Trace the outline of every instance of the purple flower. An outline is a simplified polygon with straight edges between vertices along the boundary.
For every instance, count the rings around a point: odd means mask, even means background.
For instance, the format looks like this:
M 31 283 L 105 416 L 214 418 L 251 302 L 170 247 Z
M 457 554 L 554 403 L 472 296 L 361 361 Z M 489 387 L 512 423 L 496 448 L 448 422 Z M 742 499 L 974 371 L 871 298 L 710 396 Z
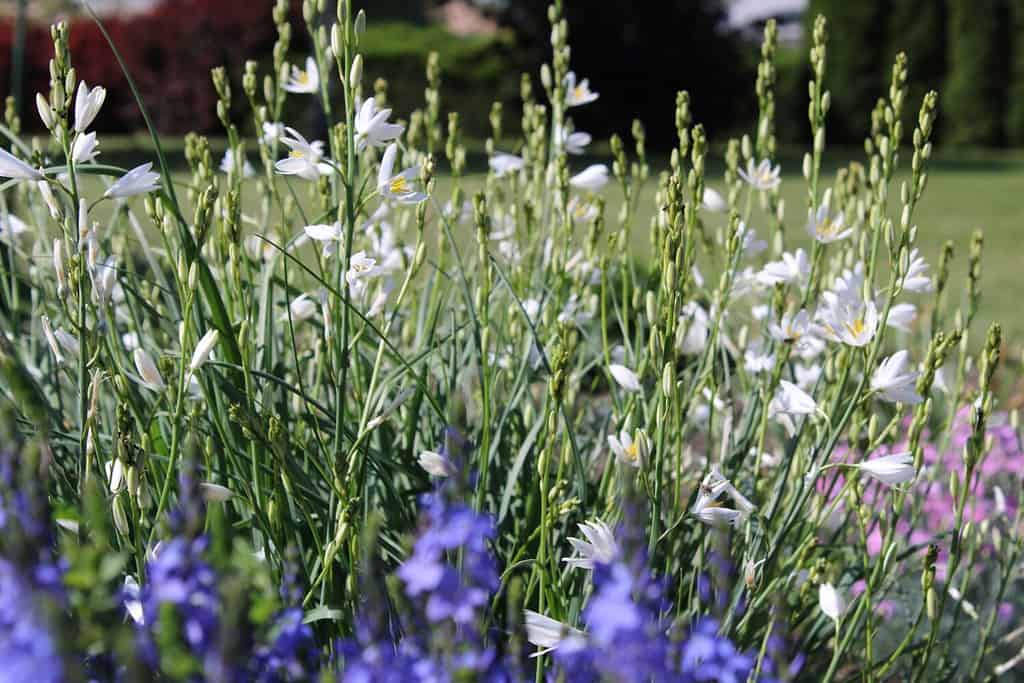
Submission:
M 64 680 L 58 648 L 42 616 L 46 612 L 40 609 L 40 601 L 49 597 L 34 590 L 12 563 L 0 558 L 0 669 L 2 681 L 32 681 L 36 683 L 58 683 Z

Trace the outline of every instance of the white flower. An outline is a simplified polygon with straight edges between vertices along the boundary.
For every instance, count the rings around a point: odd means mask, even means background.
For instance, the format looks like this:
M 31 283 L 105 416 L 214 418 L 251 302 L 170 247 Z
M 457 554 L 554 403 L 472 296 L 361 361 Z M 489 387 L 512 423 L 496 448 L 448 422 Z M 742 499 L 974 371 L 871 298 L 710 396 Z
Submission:
M 72 146 L 72 158 L 75 164 L 83 164 L 93 161 L 99 153 L 97 137 L 95 132 L 91 133 L 77 135 Z
M 708 505 L 692 513 L 698 520 L 705 524 L 714 528 L 724 528 L 736 525 L 742 516 L 738 510 L 723 507 L 715 505 Z
M 316 313 L 319 303 L 304 293 L 296 297 L 289 305 L 289 310 L 281 314 L 281 321 L 287 321 L 290 317 L 293 323 L 298 323 L 312 318 Z
M 777 189 L 781 182 L 780 174 L 781 170 L 780 166 L 773 167 L 769 159 L 764 159 L 756 165 L 753 159 L 748 159 L 746 171 L 739 169 L 738 173 L 742 179 L 755 189 L 763 191 Z
M 946 393 L 952 392 L 955 389 L 951 383 L 956 374 L 955 362 L 948 362 L 936 370 L 933 383 L 933 388 Z
M 131 576 L 125 576 L 123 591 L 124 601 L 124 606 L 126 611 L 135 624 L 141 626 L 145 624 L 144 611 L 140 599 L 140 588 L 136 579 Z
M 907 350 L 901 350 L 881 361 L 871 378 L 871 389 L 878 392 L 883 400 L 895 403 L 918 404 L 924 399 L 916 392 L 916 381 L 921 373 L 909 369 L 909 355 Z
M 739 225 L 739 232 L 742 237 L 741 250 L 744 256 L 754 256 L 766 250 L 768 246 L 767 241 L 758 239 L 756 232 L 753 228 L 749 227 L 742 221 Z
M 844 239 L 853 233 L 853 228 L 845 225 L 845 215 L 842 210 L 835 214 L 831 214 L 829 203 L 826 198 L 818 208 L 815 214 L 809 214 L 807 228 L 808 234 L 820 243 L 827 244 Z
M 864 262 L 858 262 L 853 269 L 844 269 L 841 275 L 836 278 L 832 290 L 821 294 L 827 305 L 834 305 L 838 302 L 850 302 L 858 304 L 861 302 L 865 275 Z
M 600 520 L 580 523 L 578 528 L 586 540 L 575 538 L 568 539 L 577 554 L 573 557 L 561 560 L 571 568 L 578 568 L 593 569 L 596 563 L 608 564 L 615 558 L 618 551 L 618 547 L 611 529 L 607 524 Z
M 106 96 L 106 89 L 100 86 L 90 89 L 85 81 L 81 81 L 77 89 L 75 101 L 74 130 L 78 133 L 84 133 L 94 120 L 103 104 Z
M 211 329 L 205 333 L 196 346 L 190 361 L 189 370 L 193 373 L 206 362 L 219 339 L 219 331 L 215 329 Z
M 234 150 L 227 148 L 222 159 L 219 168 L 223 173 L 228 174 L 235 170 Z M 243 178 L 250 178 L 254 176 L 255 172 L 253 167 L 247 159 L 243 157 L 242 174 Z
M 889 486 L 897 485 L 911 481 L 916 475 L 912 456 L 910 452 L 904 452 L 875 458 L 856 464 L 857 468 L 873 478 Z
M 647 456 L 648 449 L 646 436 L 642 430 L 637 430 L 635 439 L 626 430 L 622 430 L 618 436 L 612 434 L 608 435 L 607 439 L 609 446 L 619 461 L 634 467 L 640 467 Z
M 37 186 L 48 208 L 51 218 L 58 219 L 60 214 L 60 208 L 47 180 L 41 180 L 37 182 Z
M 594 192 L 598 191 L 606 185 L 608 181 L 608 169 L 606 165 L 602 164 L 595 164 L 589 166 L 581 172 L 570 178 L 570 185 L 577 188 Z
M 566 103 L 566 107 L 575 107 L 590 103 L 598 99 L 599 94 L 590 90 L 588 78 L 577 83 L 576 75 L 573 71 L 569 71 L 565 77 Z
M 810 317 L 804 308 L 795 313 L 786 312 L 778 322 L 771 323 L 768 328 L 769 335 L 777 341 L 798 344 L 811 330 Z
M 101 305 L 108 304 L 118 287 L 117 278 L 117 262 L 115 256 L 110 256 L 101 263 L 96 263 L 90 270 L 90 275 L 92 279 L 94 300 Z M 95 260 L 98 242 L 93 234 L 90 234 L 90 262 Z
M 123 463 L 118 457 L 111 461 L 107 461 L 104 465 L 110 492 L 115 494 L 121 491 L 125 484 L 124 467 Z
M 234 495 L 231 490 L 224 486 L 209 482 L 200 482 L 198 486 L 204 500 L 208 502 L 222 503 L 227 501 Z
M 305 235 L 316 241 L 324 243 L 323 250 L 324 257 L 330 257 L 337 251 L 337 247 L 343 236 L 343 228 L 340 222 L 336 222 L 332 224 L 315 224 L 305 226 L 304 231 Z
M 9 243 L 20 235 L 29 230 L 28 225 L 14 214 L 4 213 L 0 215 L 0 240 Z
M 592 142 L 592 137 L 589 133 L 583 132 L 575 132 L 567 134 L 563 133 L 563 141 L 565 150 L 568 154 L 581 155 L 585 152 L 585 148 Z
M 392 175 L 397 152 L 397 145 L 393 142 L 386 149 L 382 159 L 378 174 L 378 191 L 383 198 L 392 200 L 405 204 L 417 204 L 428 198 L 425 193 L 416 191 L 413 184 L 418 176 L 418 169 L 411 167 L 405 169 L 396 175 Z
M 112 184 L 103 195 L 107 198 L 124 198 L 157 190 L 160 186 L 160 175 L 152 171 L 152 162 L 148 162 L 132 169 Z
M 43 178 L 43 174 L 34 168 L 0 147 L 0 177 L 16 179 L 24 179 L 39 180 Z
M 629 392 L 637 392 L 641 391 L 641 385 L 637 374 L 632 370 L 620 364 L 613 364 L 609 365 L 609 370 L 617 384 L 625 390 Z
M 679 348 L 682 353 L 688 355 L 694 355 L 703 352 L 707 343 L 709 334 L 708 313 L 697 303 L 692 301 L 683 306 L 677 329 L 677 339 L 679 339 Z
M 55 119 L 55 113 L 46 97 L 40 93 L 37 93 L 36 98 L 37 111 L 44 125 L 48 130 L 52 129 Z
M 871 301 L 863 302 L 851 301 L 837 301 L 832 305 L 819 311 L 817 317 L 820 324 L 820 330 L 827 339 L 856 347 L 862 347 L 868 344 L 875 335 L 878 325 L 878 315 L 876 305 Z
M 305 180 L 315 181 L 322 175 L 329 175 L 332 171 L 331 166 L 323 162 L 323 142 L 318 140 L 309 142 L 293 128 L 285 127 L 286 134 L 280 139 L 290 150 L 288 157 L 277 161 L 274 166 L 278 173 L 285 175 L 295 175 Z
M 375 147 L 383 147 L 400 136 L 404 129 L 401 125 L 389 123 L 388 119 L 391 114 L 392 109 L 384 109 L 378 110 L 375 98 L 369 97 L 359 106 L 355 121 L 355 129 L 358 149 L 361 151 L 368 145 Z
M 820 377 L 822 370 L 821 364 L 806 364 L 799 363 L 794 366 L 794 373 L 797 385 L 802 388 L 806 389 L 814 386 Z
M 551 618 L 531 610 L 524 610 L 526 636 L 529 643 L 542 649 L 529 656 L 532 658 L 541 656 L 556 649 L 566 640 L 574 639 L 582 641 L 583 632 Z
M 598 215 L 598 210 L 597 206 L 577 196 L 573 196 L 568 203 L 568 211 L 573 221 L 587 223 L 593 221 Z
M 283 89 L 289 92 L 307 94 L 316 93 L 319 89 L 320 84 L 318 67 L 314 58 L 311 56 L 306 59 L 304 70 L 292 64 L 290 78 L 282 85 Z
M 469 221 L 473 216 L 473 211 L 472 204 L 468 201 L 464 201 L 460 207 L 454 207 L 450 199 L 444 206 L 442 210 L 442 214 L 446 220 L 455 224 L 463 224 Z M 386 208 L 386 204 L 381 206 Z
M 516 173 L 524 168 L 525 162 L 523 158 L 512 154 L 498 152 L 488 159 L 488 165 L 496 177 L 500 178 L 512 173 Z
M 724 197 L 717 191 L 709 187 L 705 187 L 702 199 L 702 208 L 717 213 L 724 213 L 728 211 L 728 204 Z
M 746 371 L 752 374 L 756 374 L 769 371 L 773 369 L 775 364 L 775 358 L 774 354 L 764 352 L 760 345 L 753 345 L 744 352 L 744 367 Z
M 432 476 L 443 477 L 448 477 L 454 475 L 457 471 L 453 462 L 444 455 L 433 451 L 422 451 L 418 457 L 418 462 L 421 468 Z
M 838 621 L 845 610 L 845 601 L 832 584 L 826 583 L 819 586 L 819 606 L 824 614 L 834 621 Z
M 756 275 L 756 279 L 760 284 L 769 286 L 785 283 L 803 281 L 808 276 L 810 267 L 806 253 L 802 248 L 798 248 L 793 254 L 787 252 L 782 254 L 782 261 L 768 262 L 761 271 Z
M 817 411 L 817 404 L 811 396 L 794 384 L 781 379 L 779 387 L 768 408 L 769 417 L 778 420 L 790 434 L 795 433 L 795 427 L 791 418 L 797 416 L 808 415 Z
M 41 325 L 48 344 L 58 364 L 63 364 L 64 360 L 63 350 L 71 354 L 77 356 L 79 352 L 79 344 L 75 337 L 61 329 L 53 330 L 50 323 L 48 316 L 44 315 L 41 318 Z
M 166 390 L 166 385 L 154 360 L 143 348 L 139 347 L 134 349 L 133 357 L 135 365 L 141 379 L 141 384 L 152 391 L 160 392 Z
M 927 273 L 928 265 L 924 258 L 920 256 L 918 249 L 913 248 L 905 258 L 905 274 L 902 288 L 910 292 L 923 293 L 929 292 L 933 290 L 933 282 Z
M 714 527 L 721 527 L 733 525 L 753 512 L 757 507 L 733 486 L 731 482 L 722 475 L 717 465 L 713 465 L 701 483 L 691 513 L 704 523 Z M 735 509 L 726 508 L 718 505 L 718 500 L 723 494 L 727 494 L 733 501 Z
M 889 314 L 886 320 L 886 325 L 892 328 L 907 332 L 911 331 L 911 325 L 917 317 L 917 308 L 914 304 L 908 303 L 894 304 L 890 309 Z
M 367 256 L 363 250 L 352 254 L 349 264 L 349 268 L 346 274 L 346 280 L 350 288 L 359 290 L 360 279 L 374 276 L 379 274 L 380 270 L 376 265 L 376 260 Z
M 269 146 L 283 138 L 286 128 L 284 124 L 280 122 L 264 122 L 262 125 L 262 134 L 259 139 L 259 143 Z

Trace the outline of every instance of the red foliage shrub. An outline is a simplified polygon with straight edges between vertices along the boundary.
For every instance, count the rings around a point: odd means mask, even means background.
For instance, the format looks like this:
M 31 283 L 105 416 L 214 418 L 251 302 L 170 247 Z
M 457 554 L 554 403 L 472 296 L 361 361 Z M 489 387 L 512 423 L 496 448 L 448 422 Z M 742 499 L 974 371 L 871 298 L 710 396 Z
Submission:
M 205 132 L 217 130 L 216 97 L 210 78 L 210 69 L 225 64 L 232 79 L 235 99 L 241 99 L 240 76 L 246 59 L 265 61 L 277 36 L 271 19 L 272 0 L 166 0 L 150 12 L 125 18 L 108 18 L 104 23 L 138 86 L 155 125 L 162 133 Z M 139 129 L 144 124 L 116 59 L 97 25 L 87 18 L 75 18 L 71 24 L 70 37 L 72 61 L 80 78 L 92 85 L 103 84 L 108 90 L 107 102 L 96 123 L 97 130 L 125 132 Z M 23 124 L 31 130 L 39 126 L 32 99 L 36 92 L 46 92 L 48 85 L 48 62 L 53 52 L 47 27 L 31 25 L 26 41 Z M 10 22 L 0 23 L 0 94 L 10 91 L 10 64 L 13 27 Z

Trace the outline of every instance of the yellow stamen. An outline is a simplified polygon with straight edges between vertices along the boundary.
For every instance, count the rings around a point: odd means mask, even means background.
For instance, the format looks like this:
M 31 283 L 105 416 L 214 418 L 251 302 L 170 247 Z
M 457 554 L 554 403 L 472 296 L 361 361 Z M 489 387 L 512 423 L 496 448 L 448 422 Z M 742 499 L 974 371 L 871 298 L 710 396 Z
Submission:
M 639 455 L 638 442 L 633 442 L 624 448 L 625 454 L 629 460 L 634 461 L 638 459 Z
M 296 80 L 301 84 L 308 84 L 309 80 L 309 76 L 307 72 L 301 69 L 296 75 Z
M 404 176 L 398 175 L 390 181 L 390 191 L 394 194 L 400 194 L 409 192 L 410 190 Z
M 290 157 L 299 159 L 305 157 L 305 153 L 300 150 L 292 150 L 289 154 Z
M 863 318 L 858 318 L 853 321 L 845 324 L 846 329 L 855 337 L 860 337 L 865 332 L 866 326 Z

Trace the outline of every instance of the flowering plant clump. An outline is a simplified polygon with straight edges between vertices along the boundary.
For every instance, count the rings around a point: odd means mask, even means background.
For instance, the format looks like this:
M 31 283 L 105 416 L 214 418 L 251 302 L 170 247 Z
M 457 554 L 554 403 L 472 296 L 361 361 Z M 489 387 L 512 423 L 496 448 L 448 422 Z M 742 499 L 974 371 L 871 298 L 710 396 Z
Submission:
M 400 113 L 359 50 L 368 17 L 348 0 L 302 4 L 312 52 L 292 53 L 289 2 L 278 0 L 271 16 L 278 35 L 271 64 L 245 63 L 240 94 L 224 68 L 211 73 L 228 149 L 221 156 L 198 134 L 185 138 L 186 172 L 174 173 L 155 133 L 149 161 L 129 170 L 102 162 L 106 85 L 80 81 L 64 24 L 54 25 L 49 89 L 34 102 L 46 135 L 27 140 L 11 106 L 0 136 L 0 531 L 0 676 L 43 681 L 703 681 L 981 680 L 1021 666 L 1015 582 L 1020 577 L 1022 455 L 1018 417 L 999 405 L 1000 326 L 978 338 L 982 234 L 969 243 L 967 284 L 951 283 L 952 244 L 930 265 L 918 249 L 929 228 L 914 222 L 927 182 L 939 99 L 907 102 L 907 57 L 896 56 L 889 87 L 865 121 L 865 157 L 828 176 L 823 170 L 831 96 L 824 86 L 829 42 L 824 17 L 810 33 L 809 147 L 799 173 L 780 165 L 775 140 L 776 26 L 765 26 L 751 134 L 726 142 L 722 177 L 710 177 L 708 139 L 680 91 L 668 164 L 652 171 L 643 124 L 610 139 L 608 159 L 573 120 L 578 107 L 601 108 L 603 84 L 573 70 L 561 0 L 550 8 L 552 58 L 539 74 L 522 77 L 520 134 L 511 135 L 501 103 L 492 108 L 487 167 L 470 167 L 458 113 L 443 109 L 439 59 L 429 59 L 423 109 Z M 318 132 L 284 115 L 305 105 L 328 124 Z M 787 206 L 782 191 L 798 185 L 807 203 Z

